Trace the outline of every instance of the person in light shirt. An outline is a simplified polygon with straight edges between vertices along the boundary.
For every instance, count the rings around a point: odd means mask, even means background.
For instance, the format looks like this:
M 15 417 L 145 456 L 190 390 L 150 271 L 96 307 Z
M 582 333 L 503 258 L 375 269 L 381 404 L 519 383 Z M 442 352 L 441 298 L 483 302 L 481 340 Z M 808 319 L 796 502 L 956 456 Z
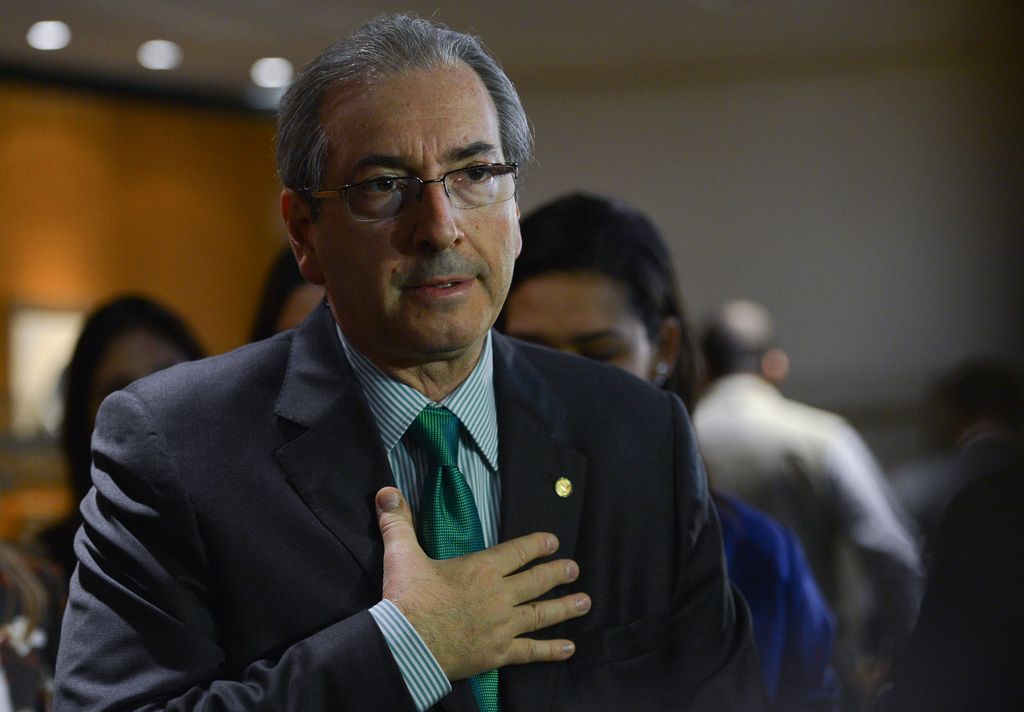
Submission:
M 857 432 L 840 416 L 786 398 L 777 387 L 779 352 L 775 347 L 772 319 L 764 306 L 747 300 L 733 300 L 719 307 L 702 330 L 701 344 L 709 369 L 710 382 L 694 410 L 694 425 L 708 471 L 719 488 L 772 515 L 796 533 L 806 552 L 810 566 L 839 622 L 835 663 L 850 708 L 871 696 L 887 676 L 893 655 L 906 640 L 915 621 L 923 584 L 923 570 L 916 542 L 875 458 Z

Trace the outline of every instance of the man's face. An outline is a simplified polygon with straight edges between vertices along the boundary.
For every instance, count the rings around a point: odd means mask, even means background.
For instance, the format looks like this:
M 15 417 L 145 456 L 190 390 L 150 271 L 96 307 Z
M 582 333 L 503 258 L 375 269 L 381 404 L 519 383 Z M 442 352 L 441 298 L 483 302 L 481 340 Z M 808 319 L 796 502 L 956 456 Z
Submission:
M 315 283 L 324 283 L 337 321 L 354 346 L 381 366 L 406 367 L 475 354 L 501 309 L 521 245 L 516 200 L 470 209 L 454 208 L 439 182 L 424 186 L 421 199 L 397 217 L 374 222 L 354 221 L 343 199 L 322 199 L 320 218 L 313 224 L 304 203 L 288 190 L 283 195 L 283 208 L 303 276 Z M 467 65 L 416 71 L 337 89 L 326 99 L 321 116 L 329 141 L 328 160 L 321 188 L 333 188 L 386 176 L 415 176 L 427 180 L 469 165 L 503 161 L 496 109 L 480 79 Z

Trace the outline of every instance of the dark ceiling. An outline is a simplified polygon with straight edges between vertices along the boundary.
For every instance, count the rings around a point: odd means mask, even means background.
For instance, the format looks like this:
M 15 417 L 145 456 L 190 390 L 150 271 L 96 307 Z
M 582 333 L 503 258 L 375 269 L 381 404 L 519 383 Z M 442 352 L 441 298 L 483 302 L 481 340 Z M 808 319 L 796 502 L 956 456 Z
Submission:
M 412 0 L 401 5 L 360 0 L 246 0 L 120 0 L 13 0 L 0 8 L 0 75 L 194 97 L 241 106 L 267 107 L 268 96 L 255 89 L 249 78 L 249 67 L 260 56 L 284 56 L 298 68 L 327 43 L 383 11 L 409 10 L 481 36 L 517 83 L 613 79 L 617 81 L 659 80 L 680 73 L 798 62 L 829 62 L 830 58 L 871 57 L 897 58 L 913 53 L 1009 51 L 1020 45 L 1022 14 L 1019 3 L 972 0 L 634 0 L 630 2 L 529 0 L 503 3 Z M 185 59 L 179 68 L 165 73 L 144 69 L 134 59 L 140 43 L 158 37 L 180 44 Z M 29 48 L 24 36 L 36 20 L 62 20 L 71 27 L 72 42 L 62 50 L 45 52 Z

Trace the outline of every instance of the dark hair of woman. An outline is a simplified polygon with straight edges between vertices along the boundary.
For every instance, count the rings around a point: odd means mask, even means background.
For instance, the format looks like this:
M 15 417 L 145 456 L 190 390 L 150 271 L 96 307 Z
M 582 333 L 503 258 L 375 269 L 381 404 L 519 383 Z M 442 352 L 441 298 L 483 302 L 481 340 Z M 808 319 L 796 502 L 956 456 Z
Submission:
M 266 277 L 250 335 L 250 341 L 255 341 L 270 337 L 279 331 L 278 324 L 290 294 L 299 286 L 306 284 L 290 248 L 286 245 L 277 255 Z
M 188 361 L 205 355 L 198 342 L 180 318 L 153 300 L 139 296 L 124 296 L 115 299 L 96 309 L 86 320 L 65 375 L 64 417 L 61 433 L 61 444 L 67 461 L 75 506 L 68 518 L 43 534 L 43 538 L 54 558 L 65 567 L 75 562 L 68 543 L 79 522 L 78 505 L 91 486 L 91 453 L 90 444 L 95 415 L 94 407 L 97 371 L 112 345 L 119 337 L 135 332 L 144 332 L 157 337 L 175 348 Z
M 626 287 L 632 309 L 644 324 L 652 341 L 656 341 L 664 320 L 673 317 L 682 325 L 678 355 L 670 375 L 662 386 L 680 396 L 688 408 L 693 407 L 698 380 L 698 363 L 682 302 L 678 294 L 671 258 L 665 243 L 656 227 L 644 214 L 618 201 L 577 192 L 548 204 L 524 218 L 521 223 L 523 248 L 515 267 L 510 292 L 529 279 L 551 273 L 592 273 L 610 278 Z M 498 321 L 498 329 L 504 328 L 503 314 Z
M 67 373 L 64 417 L 62 432 L 62 445 L 69 462 L 75 494 L 78 501 L 86 494 L 90 485 L 90 444 L 94 414 L 90 408 L 96 370 L 114 340 L 131 331 L 142 330 L 160 337 L 177 347 L 189 360 L 200 358 L 204 355 L 203 349 L 180 318 L 153 300 L 139 296 L 125 296 L 113 300 L 95 310 L 87 320 L 76 345 Z

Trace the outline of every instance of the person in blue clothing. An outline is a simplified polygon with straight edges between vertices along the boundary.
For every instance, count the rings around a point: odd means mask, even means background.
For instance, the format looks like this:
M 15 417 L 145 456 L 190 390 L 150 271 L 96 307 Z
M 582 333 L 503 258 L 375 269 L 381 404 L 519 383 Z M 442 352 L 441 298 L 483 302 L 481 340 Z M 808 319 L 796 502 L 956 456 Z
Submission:
M 693 405 L 699 380 L 697 353 L 678 293 L 669 251 L 655 226 L 645 215 L 619 202 L 586 194 L 572 194 L 547 204 L 521 220 L 523 246 L 498 326 L 509 335 L 611 364 L 678 394 L 688 408 Z M 838 709 L 840 691 L 830 664 L 835 623 L 794 535 L 775 520 L 738 500 L 713 492 L 721 523 L 729 576 L 749 604 L 765 687 L 775 709 L 785 712 Z
M 734 497 L 713 491 L 712 496 L 720 516 L 729 577 L 745 598 L 749 607 L 766 690 L 776 709 L 782 712 L 805 710 L 834 710 L 839 708 L 839 688 L 837 678 L 830 665 L 835 622 L 811 573 L 799 542 L 793 533 L 776 520 Z

